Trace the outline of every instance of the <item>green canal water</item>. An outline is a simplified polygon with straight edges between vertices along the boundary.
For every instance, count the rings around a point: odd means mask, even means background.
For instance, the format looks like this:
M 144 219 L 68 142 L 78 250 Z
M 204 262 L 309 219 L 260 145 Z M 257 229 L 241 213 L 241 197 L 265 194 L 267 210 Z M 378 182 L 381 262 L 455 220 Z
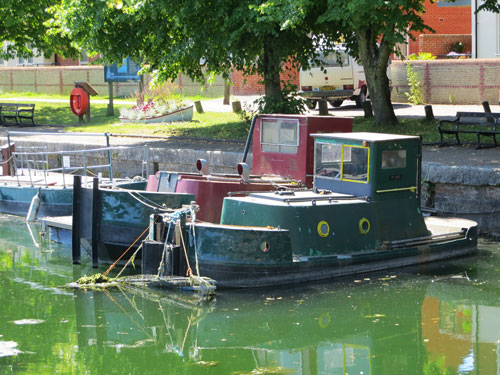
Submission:
M 188 294 L 175 294 L 157 290 L 124 288 L 104 291 L 67 290 L 65 284 L 93 271 L 89 265 L 75 266 L 71 265 L 71 248 L 54 245 L 40 234 L 40 229 L 9 217 L 0 217 L 0 374 L 250 374 L 500 374 L 500 244 L 481 242 L 478 255 L 423 267 L 403 269 L 307 286 L 243 291 L 221 291 L 214 301 L 202 303 Z

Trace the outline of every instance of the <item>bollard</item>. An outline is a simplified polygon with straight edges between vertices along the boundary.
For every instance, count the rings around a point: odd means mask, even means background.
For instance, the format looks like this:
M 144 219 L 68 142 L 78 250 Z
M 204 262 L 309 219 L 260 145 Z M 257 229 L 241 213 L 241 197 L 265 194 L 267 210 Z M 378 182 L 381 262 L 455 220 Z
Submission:
M 240 113 L 242 110 L 241 102 L 239 101 L 233 101 L 232 104 L 232 109 L 234 113 Z
M 329 114 L 328 109 L 328 104 L 326 99 L 321 99 L 318 101 L 319 109 L 319 115 L 327 115 Z
M 204 113 L 204 111 L 200 100 L 194 102 L 197 113 L 201 113 L 200 114 Z
M 432 105 L 425 105 L 424 108 L 426 120 L 430 121 L 435 120 L 435 118 L 433 112 Z
M 373 113 L 372 108 L 371 101 L 367 100 L 363 102 L 364 118 L 369 118 L 373 117 Z

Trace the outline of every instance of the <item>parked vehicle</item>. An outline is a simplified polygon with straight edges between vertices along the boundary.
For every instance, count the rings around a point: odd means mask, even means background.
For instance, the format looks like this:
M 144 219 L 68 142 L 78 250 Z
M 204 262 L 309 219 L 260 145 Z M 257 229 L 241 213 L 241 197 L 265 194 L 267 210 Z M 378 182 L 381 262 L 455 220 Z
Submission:
M 309 69 L 301 69 L 299 77 L 301 90 L 298 94 L 307 99 L 307 104 L 310 109 L 314 109 L 319 99 L 326 99 L 333 107 L 337 107 L 341 106 L 344 100 L 349 99 L 355 101 L 357 107 L 362 107 L 368 96 L 369 95 L 363 66 L 355 59 L 347 54 L 347 50 L 340 46 L 335 53 L 331 53 L 327 55 L 321 55 L 319 59 L 321 63 L 314 66 Z M 388 74 L 390 78 L 390 69 L 388 69 Z

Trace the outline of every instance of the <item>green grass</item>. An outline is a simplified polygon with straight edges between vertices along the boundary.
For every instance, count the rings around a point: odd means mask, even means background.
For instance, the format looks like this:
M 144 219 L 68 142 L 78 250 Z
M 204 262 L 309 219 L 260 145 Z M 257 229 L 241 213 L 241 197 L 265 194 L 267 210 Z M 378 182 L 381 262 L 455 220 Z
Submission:
M 424 119 L 418 119 L 398 118 L 398 124 L 394 125 L 386 125 L 379 126 L 375 125 L 374 119 L 366 119 L 363 117 L 355 117 L 354 122 L 353 131 L 358 132 L 373 132 L 394 134 L 422 136 L 424 143 L 433 143 L 439 141 L 439 135 L 437 128 L 438 120 L 429 121 Z
M 249 129 L 249 124 L 241 119 L 237 114 L 224 112 L 206 112 L 202 114 L 195 113 L 192 121 L 186 122 L 167 123 L 159 124 L 124 124 L 115 121 L 106 123 L 72 126 L 67 126 L 65 130 L 79 132 L 91 132 L 100 133 L 107 132 L 115 134 L 130 134 L 141 135 L 170 136 L 211 138 L 245 140 Z
M 114 116 L 106 116 L 107 104 L 91 103 L 92 124 L 79 124 L 78 118 L 74 116 L 69 107 L 69 97 L 58 95 L 45 95 L 30 93 L 4 93 L 0 98 L 17 97 L 44 99 L 65 99 L 67 103 L 41 102 L 36 102 L 35 113 L 35 121 L 37 125 L 59 126 L 68 131 L 83 132 L 108 132 L 116 134 L 129 134 L 163 136 L 174 136 L 245 140 L 250 125 L 236 114 L 228 112 L 208 112 L 201 114 L 195 113 L 192 121 L 164 124 L 122 124 L 119 120 L 119 108 L 131 105 L 134 101 L 130 98 L 130 104 L 115 104 Z M 415 119 L 399 118 L 399 124 L 392 126 L 376 126 L 373 119 L 366 119 L 362 117 L 355 117 L 353 131 L 363 131 L 412 135 L 422 135 L 424 143 L 432 143 L 440 141 L 437 129 L 437 121 L 428 121 L 424 119 Z M 475 142 L 475 134 L 469 137 L 463 136 L 464 141 Z M 192 101 L 207 98 L 202 96 L 185 97 Z M 105 96 L 100 99 L 107 99 Z

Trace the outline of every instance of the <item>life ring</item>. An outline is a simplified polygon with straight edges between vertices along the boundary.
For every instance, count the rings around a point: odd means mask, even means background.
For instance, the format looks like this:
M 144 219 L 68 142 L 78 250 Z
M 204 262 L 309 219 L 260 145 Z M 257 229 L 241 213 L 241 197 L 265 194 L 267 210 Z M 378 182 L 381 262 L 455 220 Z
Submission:
M 330 312 L 329 314 L 328 312 L 326 313 L 321 314 L 318 320 L 318 323 L 321 328 L 325 328 L 330 324 L 331 320 Z
M 371 226 L 370 221 L 366 218 L 362 218 L 359 222 L 359 230 L 361 234 L 366 235 L 370 230 Z
M 73 89 L 70 96 L 70 107 L 73 113 L 77 116 L 82 116 L 87 112 L 89 104 L 89 97 L 86 91 L 82 87 L 78 87 Z

